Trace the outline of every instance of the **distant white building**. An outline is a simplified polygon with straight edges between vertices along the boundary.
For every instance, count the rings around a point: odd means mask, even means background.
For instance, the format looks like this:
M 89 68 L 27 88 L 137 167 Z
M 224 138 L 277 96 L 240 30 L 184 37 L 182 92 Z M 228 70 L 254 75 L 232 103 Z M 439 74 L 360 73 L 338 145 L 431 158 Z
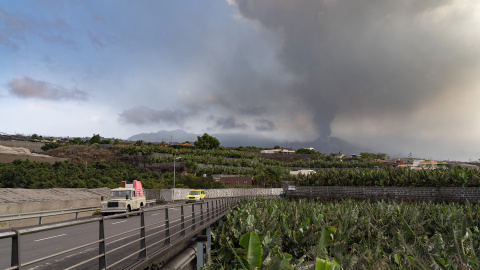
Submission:
M 296 175 L 303 174 L 303 175 L 314 174 L 316 173 L 315 170 L 299 170 L 295 171 L 290 171 L 291 176 L 292 175 Z
M 281 153 L 292 154 L 296 152 L 294 150 L 278 149 L 270 149 L 268 150 L 261 150 L 261 153 L 270 154 L 276 154 Z

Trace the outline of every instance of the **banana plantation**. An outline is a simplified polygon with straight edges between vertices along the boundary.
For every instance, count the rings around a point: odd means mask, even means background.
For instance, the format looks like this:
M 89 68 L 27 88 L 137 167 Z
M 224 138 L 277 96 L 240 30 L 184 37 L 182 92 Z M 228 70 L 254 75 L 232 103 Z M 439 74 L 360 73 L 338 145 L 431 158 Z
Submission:
M 438 170 L 412 170 L 408 168 L 385 169 L 379 170 L 355 169 L 337 170 L 333 169 L 325 170 L 317 170 L 315 174 L 301 175 L 297 177 L 289 177 L 288 181 L 292 181 L 298 186 L 387 186 L 410 187 L 480 187 L 480 170 L 474 170 L 458 167 L 452 169 Z
M 425 202 L 411 203 L 379 201 L 375 202 L 346 200 L 325 203 L 305 200 L 291 201 L 280 199 L 259 199 L 255 200 L 244 200 L 236 210 L 229 213 L 223 225 L 213 231 L 214 245 L 212 249 L 212 265 L 207 269 L 480 269 L 480 233 L 479 229 L 480 211 L 480 204 L 433 203 Z

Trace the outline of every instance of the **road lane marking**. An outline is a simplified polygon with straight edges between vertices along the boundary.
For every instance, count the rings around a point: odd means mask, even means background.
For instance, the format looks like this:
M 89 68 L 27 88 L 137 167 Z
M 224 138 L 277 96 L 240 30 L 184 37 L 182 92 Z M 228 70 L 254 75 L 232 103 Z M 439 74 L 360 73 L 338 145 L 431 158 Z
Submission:
M 111 225 L 122 223 L 127 221 L 125 220 L 123 221 L 122 221 L 111 223 Z
M 62 235 L 58 235 L 49 237 L 36 240 L 33 240 L 36 242 L 45 240 L 54 238 L 64 236 L 68 234 L 60 234 Z
M 159 213 L 155 213 L 157 214 L 152 214 L 151 216 L 159 215 Z

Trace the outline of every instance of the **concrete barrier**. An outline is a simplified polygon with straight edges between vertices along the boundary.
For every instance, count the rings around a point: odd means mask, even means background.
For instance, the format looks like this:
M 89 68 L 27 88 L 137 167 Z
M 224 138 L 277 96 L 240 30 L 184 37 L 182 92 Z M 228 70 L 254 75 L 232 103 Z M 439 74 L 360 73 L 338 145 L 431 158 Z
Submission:
M 56 210 L 64 210 L 91 207 L 98 207 L 100 204 L 100 197 L 95 199 L 77 200 L 52 201 L 34 202 L 9 203 L 5 204 L 0 204 L 0 215 L 18 214 L 20 218 L 23 213 L 42 212 L 46 212 Z M 63 214 L 59 215 L 42 217 L 42 224 L 57 222 L 75 219 L 77 217 L 79 218 L 93 215 L 94 210 L 78 213 L 78 217 L 75 213 Z M 7 221 L 0 221 L 0 229 L 4 229 L 27 226 L 39 225 L 39 217 L 32 217 L 23 219 Z
M 205 189 L 206 197 L 209 198 L 235 197 L 242 196 L 279 196 L 283 192 L 283 188 L 254 188 L 244 189 L 238 188 L 240 189 Z M 172 189 L 146 189 L 145 192 L 147 200 L 152 200 L 154 199 L 160 202 L 168 202 L 180 200 L 184 200 L 188 193 L 192 189 L 176 188 L 174 193 Z

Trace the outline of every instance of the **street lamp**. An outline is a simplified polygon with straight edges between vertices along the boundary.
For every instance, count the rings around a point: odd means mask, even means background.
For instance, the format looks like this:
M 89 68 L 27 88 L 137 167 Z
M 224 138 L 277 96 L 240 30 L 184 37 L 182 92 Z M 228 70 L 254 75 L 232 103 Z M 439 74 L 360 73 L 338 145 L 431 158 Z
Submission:
M 182 157 L 178 157 L 174 158 L 174 173 L 173 177 L 174 175 L 173 184 L 173 192 L 172 201 L 174 201 L 175 191 L 175 172 L 176 174 L 175 166 L 176 160 L 181 158 Z

